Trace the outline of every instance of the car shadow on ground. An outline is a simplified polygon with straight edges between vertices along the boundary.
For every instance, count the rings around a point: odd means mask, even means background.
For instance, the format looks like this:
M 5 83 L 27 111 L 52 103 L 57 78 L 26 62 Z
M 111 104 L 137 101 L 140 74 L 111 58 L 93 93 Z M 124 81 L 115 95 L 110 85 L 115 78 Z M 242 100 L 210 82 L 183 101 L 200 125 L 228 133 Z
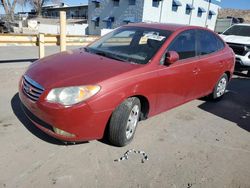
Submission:
M 19 93 L 15 94 L 11 101 L 11 105 L 13 112 L 18 119 L 27 130 L 40 139 L 48 143 L 58 145 L 71 145 L 88 143 L 89 142 L 71 143 L 66 143 L 56 139 L 46 134 L 36 127 L 26 116 L 22 109 L 21 104 L 20 98 L 19 98 L 18 94 Z
M 245 130 L 249 132 L 250 132 L 250 79 L 248 78 L 238 77 L 232 79 L 228 86 L 228 90 L 224 97 L 221 100 L 217 101 L 206 100 L 206 102 L 200 105 L 199 108 L 215 115 L 235 123 L 240 127 Z

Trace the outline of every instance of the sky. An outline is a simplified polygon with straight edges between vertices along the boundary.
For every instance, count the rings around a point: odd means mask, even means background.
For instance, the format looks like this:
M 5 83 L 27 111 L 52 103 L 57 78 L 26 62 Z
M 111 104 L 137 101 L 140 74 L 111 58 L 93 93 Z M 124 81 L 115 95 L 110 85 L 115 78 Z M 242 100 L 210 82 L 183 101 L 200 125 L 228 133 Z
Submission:
M 249 9 L 250 11 L 250 0 L 221 0 L 221 2 L 219 3 L 217 3 L 216 0 L 212 0 L 212 2 L 215 2 L 215 3 L 220 5 L 222 8 L 228 8 L 245 9 Z M 64 2 L 68 4 L 77 5 L 81 3 L 85 3 L 89 1 L 87 0 L 65 0 Z
M 223 8 L 228 8 L 245 9 L 249 9 L 250 11 L 250 0 L 221 0 L 221 2 L 219 3 L 215 3 L 218 4 Z M 65 0 L 64 2 L 68 4 L 77 5 L 81 3 L 85 3 L 89 1 L 87 0 Z M 216 2 L 216 0 L 213 0 L 211 1 Z
M 219 5 L 223 8 L 229 8 L 242 9 L 246 9 L 250 10 L 250 0 L 222 0 L 220 4 Z
M 250 0 L 221 0 L 221 2 L 219 3 L 215 2 L 219 0 L 213 0 L 212 1 L 217 3 L 215 4 L 219 4 L 222 8 L 229 8 L 242 9 L 246 9 L 250 10 Z M 62 2 L 64 2 L 69 5 L 75 5 L 84 4 L 88 2 L 88 0 L 65 0 Z M 29 7 L 23 8 L 19 6 L 16 9 L 17 13 L 19 11 L 25 10 L 23 11 L 29 11 Z M 2 7 L 0 7 L 0 14 L 4 14 L 4 11 Z

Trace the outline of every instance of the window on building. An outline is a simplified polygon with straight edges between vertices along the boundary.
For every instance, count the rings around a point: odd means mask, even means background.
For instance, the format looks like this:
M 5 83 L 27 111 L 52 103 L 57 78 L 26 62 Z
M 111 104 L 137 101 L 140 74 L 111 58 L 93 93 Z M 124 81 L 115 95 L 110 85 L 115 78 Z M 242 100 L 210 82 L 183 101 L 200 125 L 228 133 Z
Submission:
M 215 14 L 216 16 L 216 13 L 215 12 L 210 10 L 208 15 L 208 19 L 210 19 L 210 21 Z
M 130 17 L 126 18 L 122 21 L 125 22 L 126 24 L 133 23 L 135 22 L 135 18 L 133 17 Z
M 136 0 L 129 0 L 129 5 L 135 5 L 136 4 Z
M 100 6 L 100 0 L 93 0 L 91 1 L 95 4 L 95 8 L 99 8 Z
M 112 29 L 112 25 L 114 21 L 114 17 L 107 17 L 103 19 L 103 22 L 106 22 L 106 28 L 108 29 Z
M 194 30 L 187 30 L 189 31 L 185 31 L 178 35 L 170 45 L 167 51 L 176 51 L 179 55 L 180 60 L 183 59 L 191 58 L 196 56 L 197 54 L 197 38 L 196 31 Z
M 119 5 L 120 0 L 113 0 L 113 6 L 118 7 Z
M 202 17 L 203 13 L 207 12 L 206 11 L 204 8 L 200 7 L 198 9 L 198 14 L 197 15 L 198 17 Z
M 190 15 L 192 11 L 194 8 L 192 4 L 186 4 L 186 14 L 189 15 Z
M 174 12 L 178 11 L 178 7 L 183 5 L 181 3 L 181 2 L 177 0 L 173 0 L 172 3 L 172 11 L 176 11 Z
M 159 7 L 160 1 L 162 0 L 152 0 L 152 6 L 155 7 Z
M 94 22 L 95 27 L 99 27 L 100 17 L 94 17 L 90 20 L 93 22 Z

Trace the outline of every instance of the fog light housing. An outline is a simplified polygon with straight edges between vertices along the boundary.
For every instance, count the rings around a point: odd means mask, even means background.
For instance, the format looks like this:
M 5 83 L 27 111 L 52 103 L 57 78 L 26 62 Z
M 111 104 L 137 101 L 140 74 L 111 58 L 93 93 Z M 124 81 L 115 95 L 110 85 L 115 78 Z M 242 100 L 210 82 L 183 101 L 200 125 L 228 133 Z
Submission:
M 67 132 L 63 130 L 59 129 L 55 127 L 53 127 L 54 132 L 59 135 L 67 137 L 75 137 L 75 135 Z

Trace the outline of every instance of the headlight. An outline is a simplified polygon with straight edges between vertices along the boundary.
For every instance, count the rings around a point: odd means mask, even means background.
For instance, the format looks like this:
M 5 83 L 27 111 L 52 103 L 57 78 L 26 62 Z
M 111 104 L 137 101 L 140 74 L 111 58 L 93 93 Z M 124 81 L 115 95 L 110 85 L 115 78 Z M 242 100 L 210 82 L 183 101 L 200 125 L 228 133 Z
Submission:
M 74 104 L 76 104 L 85 100 L 86 100 L 94 95 L 100 91 L 100 86 L 94 85 L 89 85 L 87 86 L 69 87 L 52 89 L 46 97 L 47 101 L 54 103 L 59 103 L 65 106 L 70 106 Z

